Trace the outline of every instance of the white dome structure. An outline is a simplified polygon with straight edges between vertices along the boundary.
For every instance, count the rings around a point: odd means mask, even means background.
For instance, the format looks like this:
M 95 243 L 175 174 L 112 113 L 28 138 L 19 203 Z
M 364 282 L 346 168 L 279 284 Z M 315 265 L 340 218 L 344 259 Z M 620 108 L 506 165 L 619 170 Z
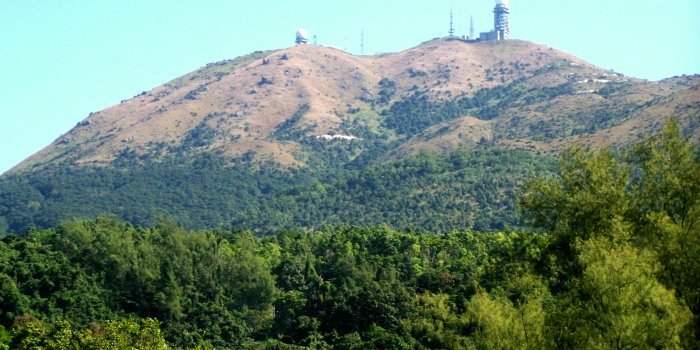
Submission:
M 297 45 L 307 44 L 309 41 L 309 36 L 307 31 L 303 28 L 299 28 L 296 32 L 296 39 L 295 41 Z

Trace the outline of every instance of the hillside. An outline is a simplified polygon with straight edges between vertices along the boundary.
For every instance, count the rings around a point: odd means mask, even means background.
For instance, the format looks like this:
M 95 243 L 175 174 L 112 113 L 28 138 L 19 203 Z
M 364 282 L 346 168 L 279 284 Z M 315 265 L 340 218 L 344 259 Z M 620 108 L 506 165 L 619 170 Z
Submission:
M 18 165 L 13 171 L 20 172 L 50 164 L 64 163 L 76 165 L 106 164 L 125 156 L 154 159 L 174 154 L 217 154 L 232 159 L 243 157 L 264 161 L 269 160 L 284 167 L 304 166 L 318 149 L 317 143 L 357 143 L 361 152 L 372 150 L 377 143 L 387 145 L 392 156 L 410 154 L 422 150 L 452 149 L 484 140 L 508 147 L 546 151 L 559 150 L 575 142 L 598 147 L 629 142 L 654 131 L 668 117 L 678 117 L 689 134 L 697 135 L 700 106 L 700 77 L 689 77 L 650 82 L 624 76 L 598 68 L 560 51 L 523 41 L 470 43 L 439 39 L 399 53 L 360 57 L 332 48 L 308 45 L 268 52 L 260 52 L 232 60 L 212 64 L 107 109 L 92 114 L 46 148 Z
M 372 56 L 357 56 L 329 47 L 306 45 L 249 55 L 209 65 L 104 110 L 93 113 L 47 147 L 0 177 L 0 231 L 24 232 L 31 227 L 50 227 L 65 219 L 111 213 L 137 224 L 151 225 L 164 215 L 188 227 L 237 227 L 269 233 L 283 228 L 346 224 L 389 224 L 399 228 L 442 232 L 458 228 L 495 229 L 520 225 L 513 198 L 526 178 L 551 171 L 557 153 L 574 145 L 595 148 L 626 146 L 653 134 L 672 117 L 693 142 L 700 143 L 700 76 L 685 76 L 652 82 L 629 77 L 600 68 L 554 49 L 523 41 L 467 43 L 459 40 L 437 39 L 402 52 Z

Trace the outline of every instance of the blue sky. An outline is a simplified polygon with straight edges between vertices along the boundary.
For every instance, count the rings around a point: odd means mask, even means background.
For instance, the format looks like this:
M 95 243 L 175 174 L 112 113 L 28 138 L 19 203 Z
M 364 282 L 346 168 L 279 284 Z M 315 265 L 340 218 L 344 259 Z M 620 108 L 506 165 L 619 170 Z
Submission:
M 490 30 L 494 0 L 329 0 L 297 1 L 267 0 L 261 1 L 207 0 L 3 0 L 0 6 L 0 100 L 0 173 L 48 144 L 89 114 L 168 81 L 210 62 L 231 58 L 257 50 L 291 46 L 296 28 L 304 27 L 317 36 L 320 43 L 359 52 L 362 27 L 366 34 L 366 53 L 387 52 L 402 50 L 447 33 L 450 6 L 454 8 L 456 29 L 461 35 L 467 32 L 470 15 L 474 17 L 477 31 Z M 548 45 L 573 54 L 599 66 L 637 77 L 655 80 L 675 75 L 700 73 L 700 0 L 579 1 L 547 0 L 511 0 L 511 23 L 514 37 Z

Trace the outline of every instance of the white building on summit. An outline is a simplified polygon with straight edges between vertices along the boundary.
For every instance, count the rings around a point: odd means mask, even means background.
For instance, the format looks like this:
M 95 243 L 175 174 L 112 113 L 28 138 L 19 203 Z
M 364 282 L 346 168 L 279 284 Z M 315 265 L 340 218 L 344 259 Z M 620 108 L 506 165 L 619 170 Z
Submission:
M 508 0 L 496 0 L 496 5 L 494 9 L 494 30 L 489 32 L 481 33 L 479 40 L 483 41 L 504 40 L 511 39 L 511 34 L 509 20 L 510 9 Z
M 510 10 L 509 7 L 509 0 L 496 0 L 496 6 L 494 10 L 494 30 L 498 33 L 501 40 L 507 40 L 511 38 L 509 19 Z

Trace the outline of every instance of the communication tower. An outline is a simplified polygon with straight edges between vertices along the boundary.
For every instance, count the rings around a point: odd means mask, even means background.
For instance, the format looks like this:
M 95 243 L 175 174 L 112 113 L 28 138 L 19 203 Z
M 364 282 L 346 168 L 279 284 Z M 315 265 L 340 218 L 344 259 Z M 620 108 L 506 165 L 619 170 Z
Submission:
M 509 19 L 510 9 L 508 0 L 496 0 L 496 5 L 494 11 L 494 30 L 497 36 L 497 40 L 507 40 L 511 38 L 511 34 L 510 30 Z
M 470 16 L 470 22 L 469 35 L 469 39 L 473 39 L 472 40 L 475 38 L 475 32 L 473 16 Z

